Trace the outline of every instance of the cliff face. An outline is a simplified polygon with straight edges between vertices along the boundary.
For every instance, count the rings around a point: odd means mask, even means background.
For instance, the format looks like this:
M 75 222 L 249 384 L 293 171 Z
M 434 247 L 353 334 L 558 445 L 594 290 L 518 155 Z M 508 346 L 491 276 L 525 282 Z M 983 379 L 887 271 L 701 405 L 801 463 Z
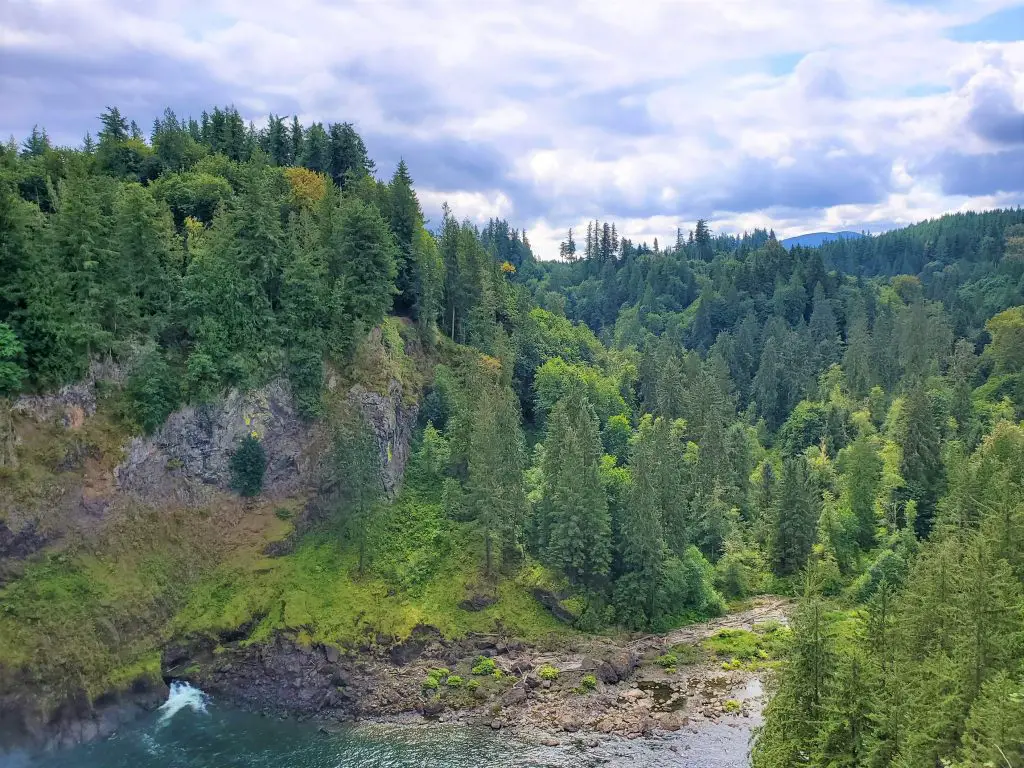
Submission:
M 233 391 L 216 403 L 186 407 L 172 414 L 155 435 L 132 439 L 125 459 L 114 471 L 118 489 L 156 506 L 171 500 L 185 506 L 205 506 L 216 491 L 230 491 L 230 457 L 246 434 L 258 437 L 268 457 L 262 495 L 272 499 L 287 497 L 314 488 L 330 441 L 329 427 L 322 422 L 304 422 L 296 413 L 287 381 L 277 379 L 264 387 L 248 393 Z M 418 408 L 403 405 L 402 384 L 392 379 L 386 396 L 354 384 L 348 392 L 347 403 L 362 414 L 376 437 L 382 470 L 381 484 L 390 497 L 399 489 L 408 457 Z
M 283 506 L 295 511 L 317 497 L 326 457 L 330 454 L 332 420 L 360 413 L 374 432 L 381 459 L 381 482 L 386 493 L 393 497 L 401 486 L 418 410 L 397 379 L 371 388 L 332 381 L 330 412 L 324 420 L 308 422 L 297 414 L 287 381 L 279 378 L 252 392 L 231 391 L 215 402 L 180 408 L 151 436 L 126 437 L 106 414 L 101 395 L 103 388 L 121 382 L 120 371 L 96 368 L 87 380 L 47 395 L 20 398 L 8 408 L 14 463 L 0 468 L 14 480 L 0 486 L 0 586 L 17 581 L 44 553 L 64 550 L 71 568 L 77 551 L 115 560 L 138 537 L 155 543 L 157 556 L 189 548 L 185 540 L 160 543 L 171 517 L 194 529 L 190 535 L 225 539 L 211 544 L 212 559 L 200 567 L 209 568 L 240 546 L 259 552 L 268 521 L 286 532 L 288 525 L 274 518 L 273 509 Z M 122 688 L 107 691 L 105 683 L 69 695 L 67 678 L 18 618 L 20 606 L 0 620 L 0 672 L 0 743 L 67 744 L 104 734 L 120 721 L 162 701 L 159 670 L 124 682 Z M 165 600 L 154 590 L 136 637 L 130 627 L 96 642 L 109 657 L 127 659 L 141 648 L 159 649 L 162 622 L 169 620 L 180 597 Z M 243 508 L 231 490 L 230 459 L 241 439 L 254 433 L 263 445 L 267 460 L 263 492 Z M 103 626 L 105 610 L 132 611 L 134 606 L 97 606 L 96 624 Z M 22 490 L 39 485 L 39 492 L 28 497 Z

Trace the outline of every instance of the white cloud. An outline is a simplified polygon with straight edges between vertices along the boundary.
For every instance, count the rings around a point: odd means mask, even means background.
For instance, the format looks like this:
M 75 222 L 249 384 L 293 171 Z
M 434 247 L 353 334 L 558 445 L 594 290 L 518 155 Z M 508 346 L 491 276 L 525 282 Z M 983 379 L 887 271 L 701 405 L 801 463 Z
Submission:
M 494 0 L 364 0 L 341 4 L 320 0 L 296 0 L 285 5 L 267 0 L 158 0 L 140 5 L 121 0 L 10 0 L 0 31 L 6 56 L 0 83 L 10 93 L 0 131 L 24 134 L 38 121 L 69 141 L 95 126 L 70 123 L 122 98 L 143 126 L 186 85 L 227 97 L 257 120 L 266 112 L 297 112 L 306 120 L 352 120 L 374 146 L 389 147 L 389 162 L 405 153 L 428 212 L 447 199 L 460 217 L 506 216 L 529 229 L 539 254 L 553 257 L 568 225 L 592 218 L 615 219 L 628 237 L 674 239 L 675 224 L 708 214 L 721 230 L 773 225 L 782 235 L 818 228 L 907 221 L 971 205 L 1022 203 L 1024 194 L 967 198 L 944 194 L 933 161 L 950 153 L 992 153 L 1013 129 L 1015 110 L 1024 108 L 1024 42 L 968 43 L 951 41 L 945 31 L 1015 4 L 1013 0 L 958 0 L 926 5 L 874 0 L 635 0 L 627 5 L 611 0 Z M 76 63 L 89 73 L 63 84 L 62 72 L 76 73 Z M 92 95 L 93 107 L 70 109 Z

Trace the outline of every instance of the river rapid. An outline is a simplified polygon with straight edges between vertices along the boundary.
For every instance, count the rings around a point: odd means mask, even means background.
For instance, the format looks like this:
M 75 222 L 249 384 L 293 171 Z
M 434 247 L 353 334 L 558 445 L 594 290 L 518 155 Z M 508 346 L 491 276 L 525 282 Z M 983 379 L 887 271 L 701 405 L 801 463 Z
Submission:
M 558 745 L 547 746 L 517 734 L 461 725 L 424 722 L 403 724 L 363 723 L 327 730 L 315 723 L 269 718 L 224 707 L 198 689 L 183 683 L 174 683 L 168 701 L 154 713 L 105 740 L 66 751 L 40 756 L 18 753 L 0 757 L 0 768 L 287 768 L 418 768 L 432 765 L 453 768 L 539 768 L 569 766 L 728 768 L 747 767 L 750 731 L 759 720 L 758 714 L 724 717 L 715 722 L 704 722 L 664 736 L 631 739 L 567 733 Z

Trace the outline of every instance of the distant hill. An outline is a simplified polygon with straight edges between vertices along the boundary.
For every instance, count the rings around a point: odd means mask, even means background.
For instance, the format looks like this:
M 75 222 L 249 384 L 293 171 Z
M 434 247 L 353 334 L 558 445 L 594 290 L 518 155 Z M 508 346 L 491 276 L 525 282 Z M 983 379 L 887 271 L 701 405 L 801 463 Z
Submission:
M 798 245 L 806 247 L 815 247 L 821 245 L 822 243 L 839 239 L 856 239 L 862 237 L 860 233 L 849 231 L 842 231 L 838 232 L 820 232 L 804 234 L 782 240 L 781 244 L 788 249 Z

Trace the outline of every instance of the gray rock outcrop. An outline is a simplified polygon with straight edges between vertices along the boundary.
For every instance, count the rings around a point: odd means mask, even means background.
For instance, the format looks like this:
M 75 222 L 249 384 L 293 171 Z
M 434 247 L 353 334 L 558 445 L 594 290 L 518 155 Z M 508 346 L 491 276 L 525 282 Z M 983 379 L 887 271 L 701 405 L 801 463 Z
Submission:
M 231 490 L 230 459 L 239 444 L 249 433 L 261 440 L 267 459 L 262 493 L 269 498 L 282 498 L 317 484 L 321 463 L 329 448 L 329 435 L 324 423 L 304 421 L 296 411 L 287 380 L 279 379 L 248 393 L 233 391 L 217 402 L 186 407 L 174 412 L 152 436 L 134 438 L 127 448 L 125 460 L 114 470 L 118 488 L 154 505 L 171 501 L 191 507 L 210 503 L 214 492 Z M 393 381 L 387 396 L 356 386 L 349 391 L 348 402 L 362 411 L 374 433 L 381 455 L 382 483 L 387 494 L 393 495 L 400 485 L 409 454 L 417 408 L 403 406 L 401 385 Z

